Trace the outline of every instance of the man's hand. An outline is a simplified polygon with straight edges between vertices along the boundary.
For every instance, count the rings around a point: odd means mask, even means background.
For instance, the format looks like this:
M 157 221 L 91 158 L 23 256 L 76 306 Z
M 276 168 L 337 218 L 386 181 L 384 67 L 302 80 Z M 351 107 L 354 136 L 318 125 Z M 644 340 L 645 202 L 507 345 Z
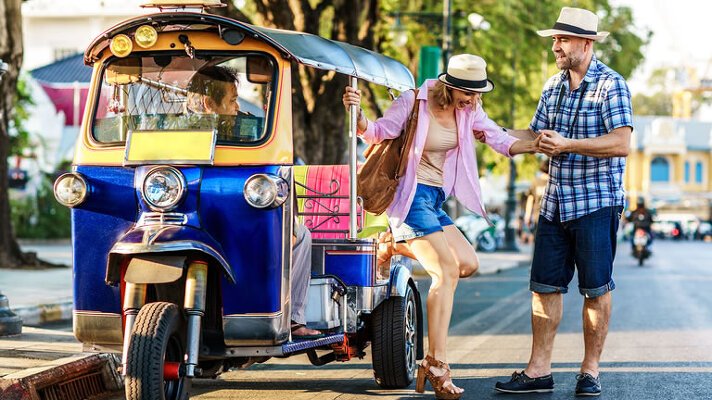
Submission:
M 477 130 L 473 130 L 473 132 L 475 139 L 483 143 L 487 142 L 486 141 L 486 136 L 484 131 Z
M 552 130 L 540 130 L 538 147 L 540 151 L 550 157 L 556 156 L 562 153 L 566 153 L 570 143 L 570 140 L 562 136 L 557 132 Z

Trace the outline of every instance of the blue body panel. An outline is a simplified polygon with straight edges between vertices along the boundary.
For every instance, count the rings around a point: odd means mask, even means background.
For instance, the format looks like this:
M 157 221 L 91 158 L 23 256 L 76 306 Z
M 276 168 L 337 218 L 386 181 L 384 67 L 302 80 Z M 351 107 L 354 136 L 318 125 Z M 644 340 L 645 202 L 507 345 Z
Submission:
M 203 228 L 223 246 L 225 256 L 232 268 L 238 284 L 232 284 L 223 277 L 222 282 L 223 315 L 250 313 L 274 313 L 281 310 L 282 260 L 282 208 L 272 209 L 256 209 L 246 203 L 243 193 L 244 183 L 252 174 L 265 173 L 277 175 L 279 167 L 246 167 L 206 168 L 203 173 L 199 211 Z
M 96 311 L 110 313 L 121 313 L 121 302 L 119 288 L 106 285 L 105 280 L 107 257 L 112 246 L 135 223 L 138 213 L 138 207 L 134 187 L 134 172 L 133 168 L 111 167 L 98 167 L 78 166 L 75 171 L 84 176 L 90 189 L 89 193 L 85 202 L 72 210 L 73 265 L 74 281 L 74 310 Z
M 374 286 L 375 284 L 373 257 L 372 253 L 346 251 L 326 250 L 325 257 L 325 273 L 338 276 L 347 286 Z
M 173 211 L 187 215 L 187 228 L 172 227 L 160 235 L 160 242 L 169 243 L 173 240 L 185 242 L 192 240 L 215 247 L 227 262 L 237 283 L 233 284 L 223 275 L 221 283 L 224 315 L 250 313 L 274 313 L 282 310 L 282 253 L 283 209 L 256 209 L 248 205 L 244 199 L 243 190 L 245 180 L 256 173 L 278 174 L 278 166 L 254 167 L 179 167 L 188 185 L 186 199 Z M 72 211 L 72 229 L 73 233 L 75 310 L 121 313 L 121 301 L 118 287 L 107 286 L 105 282 L 108 255 L 113 245 L 123 237 L 125 242 L 136 242 L 140 231 L 130 232 L 141 214 L 149 211 L 133 181 L 140 182 L 151 167 L 145 166 L 136 168 L 79 166 L 76 171 L 84 176 L 91 190 L 85 202 Z

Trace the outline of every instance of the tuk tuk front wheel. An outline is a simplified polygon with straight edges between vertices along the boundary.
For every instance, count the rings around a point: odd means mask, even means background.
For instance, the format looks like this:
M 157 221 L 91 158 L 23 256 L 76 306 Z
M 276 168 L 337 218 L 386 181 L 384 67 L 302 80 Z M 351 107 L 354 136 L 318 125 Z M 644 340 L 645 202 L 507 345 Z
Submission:
M 415 296 L 409 284 L 404 297 L 392 297 L 386 300 L 375 309 L 372 316 L 372 358 L 375 381 L 381 388 L 404 388 L 409 386 L 413 381 L 416 368 L 418 314 Z
M 164 369 L 166 363 L 181 364 L 184 358 L 185 350 L 185 341 L 181 334 L 182 318 L 178 306 L 172 303 L 160 302 L 145 304 L 137 315 L 129 344 L 125 385 L 126 400 L 154 399 L 161 400 L 187 400 L 190 386 L 190 380 L 182 376 L 177 379 L 164 379 Z

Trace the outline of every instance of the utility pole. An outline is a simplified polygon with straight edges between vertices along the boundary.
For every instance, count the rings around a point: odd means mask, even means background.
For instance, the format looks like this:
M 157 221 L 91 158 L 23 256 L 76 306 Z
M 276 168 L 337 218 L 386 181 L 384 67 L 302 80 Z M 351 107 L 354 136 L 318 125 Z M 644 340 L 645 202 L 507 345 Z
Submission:
M 22 320 L 17 315 L 13 313 L 9 307 L 9 302 L 6 296 L 4 296 L 0 291 L 0 336 L 8 336 L 21 334 L 22 328 Z M 7 72 L 9 67 L 7 63 L 0 59 L 0 83 L 2 80 L 3 75 Z M 6 121 L 0 119 L 0 123 L 6 123 Z M 0 162 L 7 162 L 7 160 L 0 160 Z
M 517 200 L 516 199 L 515 186 L 517 174 L 515 161 L 510 157 L 509 162 L 510 171 L 509 172 L 509 179 L 507 187 L 507 198 L 505 204 L 505 234 L 503 246 L 501 250 L 506 251 L 519 251 L 516 241 L 516 237 L 515 232 L 512 226 L 515 216 Z M 510 125 L 514 127 L 515 121 L 516 106 L 515 99 L 516 77 L 516 56 L 513 51 L 512 58 L 512 87 L 510 116 L 511 120 Z
M 446 71 L 449 58 L 450 58 L 452 46 L 452 16 L 451 14 L 452 0 L 443 0 L 443 38 L 442 36 L 443 43 L 443 71 Z

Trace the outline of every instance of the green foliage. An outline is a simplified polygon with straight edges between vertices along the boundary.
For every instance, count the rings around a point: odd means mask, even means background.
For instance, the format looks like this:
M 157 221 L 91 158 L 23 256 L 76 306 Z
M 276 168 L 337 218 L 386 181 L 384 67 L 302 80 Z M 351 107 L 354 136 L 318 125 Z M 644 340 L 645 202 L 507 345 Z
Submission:
M 54 199 L 51 177 L 44 176 L 43 181 L 35 197 L 28 196 L 11 200 L 11 209 L 12 225 L 15 230 L 15 236 L 19 238 L 44 239 L 67 238 L 71 236 L 70 209 L 61 205 Z
M 29 118 L 28 107 L 34 104 L 28 84 L 25 76 L 20 75 L 17 82 L 17 93 L 9 125 L 10 139 L 10 150 L 9 155 L 21 156 L 25 150 L 30 148 L 30 134 L 24 127 L 24 122 Z
M 648 95 L 640 93 L 633 96 L 632 101 L 633 109 L 636 115 L 670 116 L 672 115 L 672 93 L 658 92 L 652 95 Z

